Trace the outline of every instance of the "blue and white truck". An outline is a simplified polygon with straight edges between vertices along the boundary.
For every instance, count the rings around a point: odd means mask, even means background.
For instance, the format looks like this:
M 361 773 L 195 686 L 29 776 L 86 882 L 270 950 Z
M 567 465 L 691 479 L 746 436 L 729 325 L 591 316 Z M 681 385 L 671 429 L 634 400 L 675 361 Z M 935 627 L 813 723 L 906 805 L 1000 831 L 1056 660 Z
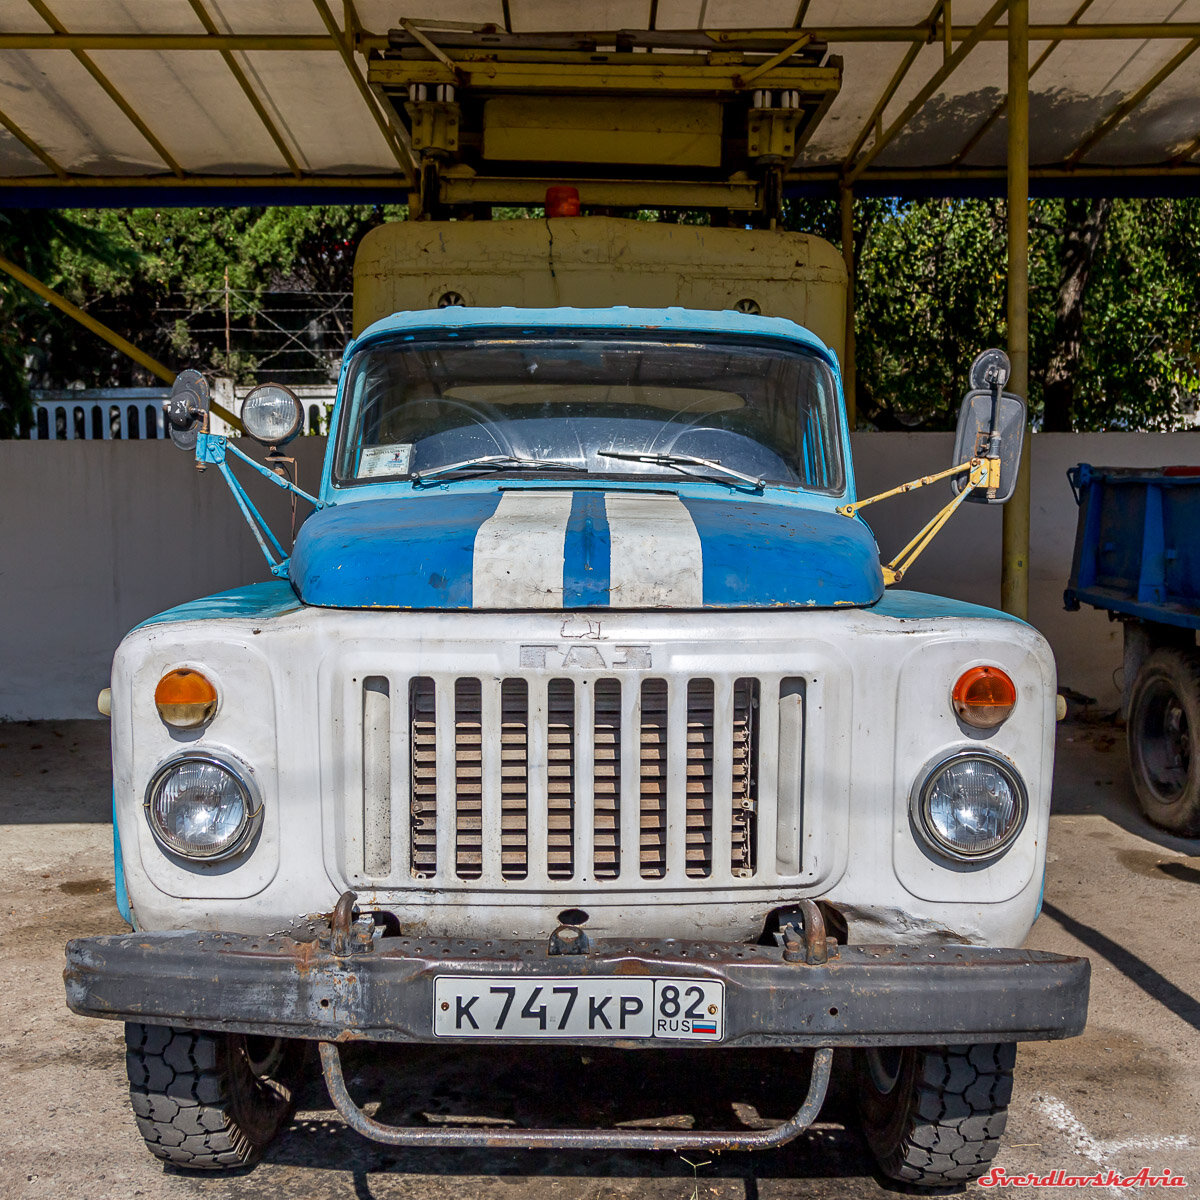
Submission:
M 885 1175 L 931 1187 L 976 1178 L 995 1154 L 1005 1122 L 1017 1042 L 1077 1035 L 1087 1015 L 1088 962 L 1020 948 L 1041 907 L 1057 700 L 1053 656 L 1036 630 L 999 612 L 893 587 L 936 525 L 887 565 L 858 509 L 836 353 L 792 319 L 733 309 L 482 305 L 435 277 L 447 301 L 374 321 L 347 347 L 321 482 L 290 553 L 265 528 L 230 469 L 263 467 L 208 427 L 204 380 L 181 376 L 170 411 L 176 438 L 229 480 L 268 557 L 271 579 L 181 606 L 141 624 L 119 646 L 111 678 L 118 896 L 133 933 L 70 943 L 66 995 L 75 1012 L 125 1021 L 132 1106 L 149 1150 L 181 1168 L 218 1169 L 253 1163 L 287 1120 L 304 1048 L 316 1042 L 332 1100 L 354 1129 L 392 1145 L 766 1148 L 794 1138 L 818 1113 L 839 1047 L 847 1049 L 868 1141 Z M 465 1055 L 490 1042 L 685 1048 L 719 1062 L 747 1047 L 811 1050 L 811 1076 L 793 1119 L 775 1128 L 704 1131 L 389 1126 L 371 1117 L 347 1091 L 339 1047 L 357 1041 L 455 1043 Z M 951 469 L 952 501 L 1006 499 L 1019 454 L 1024 407 L 1004 391 L 1004 355 L 990 351 L 976 366 Z M 247 396 L 240 419 L 273 460 L 303 419 L 287 389 L 268 384 Z

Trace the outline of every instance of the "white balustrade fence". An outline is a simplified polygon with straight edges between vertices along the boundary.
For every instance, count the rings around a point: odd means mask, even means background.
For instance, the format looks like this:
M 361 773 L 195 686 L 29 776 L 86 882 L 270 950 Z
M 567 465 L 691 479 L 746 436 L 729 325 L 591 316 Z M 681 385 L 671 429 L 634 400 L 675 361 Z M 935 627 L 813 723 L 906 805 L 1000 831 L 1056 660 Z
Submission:
M 34 420 L 29 431 L 31 440 L 91 440 L 163 438 L 168 435 L 161 403 L 169 396 L 169 389 L 116 388 L 34 393 Z
M 29 433 L 30 440 L 120 440 L 160 439 L 168 436 L 162 405 L 171 392 L 165 388 L 74 389 L 57 391 L 34 391 L 33 396 L 34 417 Z M 305 410 L 304 434 L 322 434 L 327 432 L 329 415 L 336 388 L 332 384 L 293 387 Z M 216 399 L 227 407 L 237 408 L 249 388 L 216 388 Z M 231 432 L 224 422 L 214 418 L 213 432 Z

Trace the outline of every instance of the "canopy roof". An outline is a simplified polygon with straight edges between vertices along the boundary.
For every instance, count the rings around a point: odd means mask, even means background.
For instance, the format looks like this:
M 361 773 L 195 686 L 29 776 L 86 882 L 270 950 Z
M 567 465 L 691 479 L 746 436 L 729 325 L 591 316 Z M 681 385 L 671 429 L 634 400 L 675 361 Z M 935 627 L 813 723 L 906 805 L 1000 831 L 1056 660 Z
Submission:
M 514 56 L 535 58 L 560 44 L 566 57 L 670 53 L 716 63 L 732 51 L 740 64 L 732 88 L 773 83 L 772 70 L 841 66 L 840 78 L 809 111 L 798 156 L 786 173 L 785 187 L 831 187 L 849 180 L 859 189 L 951 191 L 1004 186 L 1007 0 L 596 0 L 588 5 L 537 0 L 411 0 L 399 11 L 390 0 L 169 0 L 30 0 L 0 7 L 0 204 L 128 203 L 146 189 L 170 190 L 180 202 L 215 201 L 212 189 L 303 199 L 407 194 L 416 167 L 401 93 L 393 106 L 378 74 L 389 55 L 451 71 L 468 28 L 493 25 Z M 1196 188 L 1200 162 L 1200 0 L 1030 0 L 1030 164 L 1035 188 L 1110 190 Z M 502 35 L 569 33 L 586 17 L 592 40 L 504 40 Z M 725 37 L 713 30 L 764 30 L 756 39 Z M 418 28 L 396 32 L 400 14 Z

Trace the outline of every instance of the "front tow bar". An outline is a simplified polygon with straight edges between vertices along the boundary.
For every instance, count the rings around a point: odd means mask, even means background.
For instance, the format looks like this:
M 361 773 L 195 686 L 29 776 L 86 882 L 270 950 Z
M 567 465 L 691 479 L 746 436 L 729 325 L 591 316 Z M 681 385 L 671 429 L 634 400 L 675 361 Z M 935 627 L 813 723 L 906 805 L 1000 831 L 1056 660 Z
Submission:
M 338 1046 L 329 1042 L 320 1042 L 320 1056 L 325 1082 L 334 1106 L 350 1127 L 369 1139 L 391 1145 L 406 1146 L 506 1149 L 703 1150 L 763 1150 L 785 1145 L 813 1123 L 824 1101 L 830 1079 L 833 1052 L 832 1048 L 816 1048 L 808 1092 L 800 1109 L 787 1121 L 766 1130 L 747 1132 L 711 1131 L 637 1131 L 621 1129 L 499 1129 L 404 1127 L 382 1123 L 367 1115 L 350 1096 L 345 1081 Z

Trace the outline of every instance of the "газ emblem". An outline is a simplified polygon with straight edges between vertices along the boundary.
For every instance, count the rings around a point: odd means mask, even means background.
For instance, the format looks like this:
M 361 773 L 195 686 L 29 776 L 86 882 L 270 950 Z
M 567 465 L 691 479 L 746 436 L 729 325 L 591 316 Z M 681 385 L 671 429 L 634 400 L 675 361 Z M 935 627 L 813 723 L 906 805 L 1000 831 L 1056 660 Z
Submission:
M 651 648 L 647 645 L 619 645 L 601 648 L 593 644 L 563 646 L 548 644 L 520 645 L 519 665 L 523 668 L 545 669 L 546 667 L 583 670 L 643 670 L 652 668 Z

